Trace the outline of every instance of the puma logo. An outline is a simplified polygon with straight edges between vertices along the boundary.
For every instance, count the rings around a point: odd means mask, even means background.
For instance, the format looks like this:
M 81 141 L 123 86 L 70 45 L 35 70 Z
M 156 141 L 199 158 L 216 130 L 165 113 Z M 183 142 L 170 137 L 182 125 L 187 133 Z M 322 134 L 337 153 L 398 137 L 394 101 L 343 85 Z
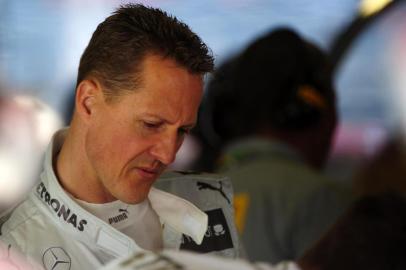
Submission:
M 220 181 L 219 180 L 220 187 L 216 187 L 210 184 L 203 182 L 197 182 L 198 189 L 200 190 L 207 189 L 217 191 L 226 199 L 229 204 L 231 204 L 231 202 L 229 198 L 226 195 L 223 190 L 222 182 Z

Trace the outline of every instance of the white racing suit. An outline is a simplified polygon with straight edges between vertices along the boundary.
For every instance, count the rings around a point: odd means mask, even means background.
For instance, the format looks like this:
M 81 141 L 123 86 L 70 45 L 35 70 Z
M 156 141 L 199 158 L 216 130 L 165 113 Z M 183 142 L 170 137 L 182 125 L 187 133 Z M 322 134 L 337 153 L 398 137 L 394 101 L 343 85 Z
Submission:
M 19 254 L 24 255 L 25 263 L 29 264 L 32 269 L 60 270 L 65 269 L 78 270 L 97 269 L 111 260 L 123 256 L 127 256 L 142 249 L 130 238 L 80 207 L 61 187 L 52 168 L 52 159 L 61 144 L 56 138 L 53 144 L 48 148 L 45 158 L 44 170 L 41 175 L 40 181 L 25 201 L 14 210 L 11 216 L 2 226 L 0 239 L 4 248 L 0 255 L 0 260 L 12 261 L 15 256 L 17 265 Z M 212 252 L 222 255 L 233 257 L 238 257 L 239 245 L 233 219 L 232 196 L 231 185 L 226 178 L 210 175 L 195 175 L 172 173 L 162 177 L 159 181 L 163 187 L 188 199 L 192 199 L 192 203 L 184 199 L 153 187 L 148 196 L 152 207 L 159 217 L 162 227 L 162 238 L 164 248 L 181 249 L 187 249 L 205 253 Z M 21 266 L 20 270 L 29 269 Z
M 281 262 L 276 265 L 272 265 L 264 263 L 250 263 L 250 262 L 238 259 L 232 259 L 209 255 L 204 255 L 188 252 L 182 252 L 171 250 L 166 250 L 160 253 L 144 252 L 135 253 L 129 256 L 118 259 L 111 262 L 107 265 L 99 270 L 131 270 L 135 269 L 140 270 L 209 270 L 301 270 L 295 262 L 291 261 Z

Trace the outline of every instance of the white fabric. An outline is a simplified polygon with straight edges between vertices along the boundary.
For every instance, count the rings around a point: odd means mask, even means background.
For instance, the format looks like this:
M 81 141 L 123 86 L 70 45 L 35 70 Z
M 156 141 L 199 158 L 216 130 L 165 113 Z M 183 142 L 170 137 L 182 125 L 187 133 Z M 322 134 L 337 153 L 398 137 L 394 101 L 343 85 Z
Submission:
M 156 213 L 152 208 L 148 199 L 138 204 L 132 205 L 127 204 L 118 200 L 109 203 L 97 204 L 90 203 L 77 199 L 74 200 L 86 210 L 113 227 L 131 238 L 142 248 L 148 250 L 157 251 L 163 248 L 162 237 L 162 230 L 158 215 Z
M 134 269 L 141 270 L 157 270 L 161 269 L 172 270 L 181 270 L 179 269 L 188 270 L 301 270 L 295 262 L 283 262 L 273 266 L 273 265 L 262 263 L 258 264 L 238 259 L 232 259 L 211 255 L 205 255 L 182 251 L 165 250 L 160 254 L 149 252 L 138 252 L 126 257 L 123 257 L 112 262 L 99 270 L 130 270 Z
M 54 255 L 65 258 L 71 264 L 70 269 L 74 270 L 87 269 L 96 269 L 113 259 L 142 250 L 141 246 L 132 239 L 87 211 L 74 201 L 61 187 L 52 168 L 52 159 L 59 150 L 63 142 L 63 132 L 58 132 L 47 150 L 44 165 L 44 170 L 41 176 L 40 182 L 33 190 L 26 201 L 16 208 L 9 220 L 2 227 L 0 240 L 4 242 L 6 246 L 11 244 L 11 251 L 15 250 L 26 256 L 27 262 L 35 261 L 49 268 L 53 261 Z M 165 248 L 177 246 L 170 241 L 180 241 L 183 233 L 191 237 L 200 244 L 207 229 L 207 215 L 192 204 L 171 194 L 152 188 L 148 198 L 152 207 L 157 214 L 164 229 L 162 235 Z

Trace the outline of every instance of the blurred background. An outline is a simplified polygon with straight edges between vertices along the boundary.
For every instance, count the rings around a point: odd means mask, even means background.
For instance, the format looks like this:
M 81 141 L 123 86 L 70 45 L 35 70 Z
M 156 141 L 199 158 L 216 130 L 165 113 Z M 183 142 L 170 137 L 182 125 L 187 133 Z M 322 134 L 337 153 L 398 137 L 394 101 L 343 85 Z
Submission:
M 211 48 L 218 64 L 232 54 L 242 49 L 255 38 L 275 27 L 287 25 L 333 54 L 336 65 L 336 82 L 341 123 L 337 131 L 335 144 L 328 171 L 336 180 L 346 184 L 357 167 L 374 154 L 386 139 L 405 128 L 406 121 L 405 90 L 406 83 L 406 1 L 308 0 L 215 0 L 197 1 L 175 0 L 153 0 L 139 2 L 166 10 L 188 24 Z M 77 68 L 81 54 L 97 25 L 119 5 L 129 1 L 95 0 L 0 0 L 0 88 L 5 96 L 27 96 L 42 106 L 33 107 L 47 115 L 38 124 L 46 138 L 39 139 L 46 141 L 55 129 L 68 123 L 72 107 Z M 180 152 L 176 168 L 188 169 L 199 149 L 198 141 L 188 140 Z

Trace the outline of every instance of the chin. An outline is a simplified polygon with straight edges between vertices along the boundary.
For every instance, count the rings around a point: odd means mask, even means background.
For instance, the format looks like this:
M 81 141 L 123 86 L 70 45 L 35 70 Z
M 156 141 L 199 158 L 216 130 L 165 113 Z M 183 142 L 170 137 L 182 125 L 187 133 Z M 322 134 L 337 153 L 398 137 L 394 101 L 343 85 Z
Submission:
M 142 202 L 146 199 L 147 199 L 148 196 L 141 196 L 143 197 L 139 196 L 135 197 L 133 196 L 129 197 L 131 196 L 125 196 L 124 198 L 124 195 L 121 199 L 120 197 L 119 200 L 125 203 L 130 204 L 137 204 Z
M 123 202 L 130 204 L 137 204 L 142 202 L 149 197 L 148 196 L 151 186 L 147 186 L 149 187 L 143 187 L 136 189 L 131 189 L 135 191 L 130 193 L 129 190 L 124 190 L 124 193 L 120 196 L 117 198 Z

